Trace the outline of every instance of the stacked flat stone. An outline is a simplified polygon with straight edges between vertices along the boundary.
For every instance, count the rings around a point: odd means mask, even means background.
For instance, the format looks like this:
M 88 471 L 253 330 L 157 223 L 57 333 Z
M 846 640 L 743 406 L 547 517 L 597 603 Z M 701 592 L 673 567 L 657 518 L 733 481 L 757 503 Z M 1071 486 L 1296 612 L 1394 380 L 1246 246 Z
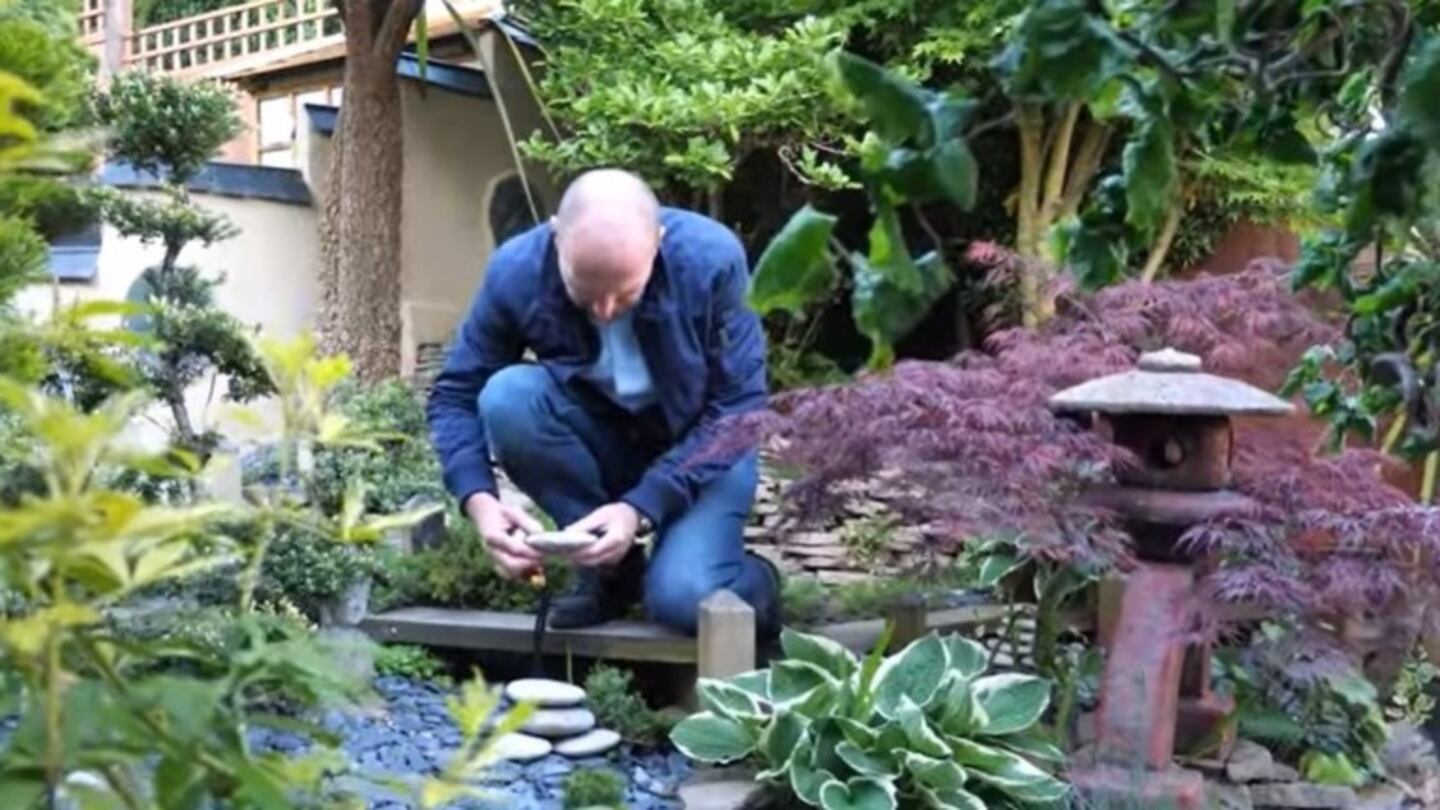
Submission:
M 572 759 L 580 759 L 604 754 L 618 745 L 622 738 L 614 731 L 596 728 L 596 716 L 584 705 L 587 696 L 581 687 L 559 681 L 532 678 L 514 681 L 506 686 L 505 695 L 512 702 L 531 702 L 537 707 L 520 731 L 506 735 L 497 741 L 495 750 L 500 758 L 518 762 L 527 762 L 545 757 L 553 752 Z

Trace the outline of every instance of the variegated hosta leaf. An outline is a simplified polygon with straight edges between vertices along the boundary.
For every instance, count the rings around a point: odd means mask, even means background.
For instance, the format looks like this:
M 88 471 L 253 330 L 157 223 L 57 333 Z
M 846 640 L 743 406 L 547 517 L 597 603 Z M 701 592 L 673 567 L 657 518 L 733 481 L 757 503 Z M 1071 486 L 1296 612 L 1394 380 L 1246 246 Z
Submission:
M 950 758 L 951 751 L 945 740 L 930 726 L 922 708 L 906 697 L 902 697 L 897 719 L 904 731 L 911 751 L 924 755 L 940 758 Z
M 836 717 L 832 720 L 840 727 L 846 740 L 863 749 L 868 749 L 876 745 L 879 735 L 876 730 L 862 723 L 847 717 Z
M 845 783 L 834 780 L 825 783 L 820 790 L 821 807 L 825 810 L 896 810 L 896 790 L 892 781 L 868 777 L 857 777 Z
M 789 769 L 796 757 L 806 753 L 809 740 L 809 721 L 792 712 L 782 712 L 762 731 L 758 744 L 758 750 L 767 765 L 767 769 L 759 774 L 759 778 L 769 780 L 788 778 Z
M 943 702 L 944 707 L 941 714 L 940 727 L 945 734 L 957 737 L 967 737 L 972 735 L 987 722 L 987 716 L 983 707 L 974 694 L 971 681 L 955 680 L 949 684 Z
M 834 677 L 822 669 L 806 662 L 785 660 L 778 663 L 771 669 L 770 684 L 771 699 L 777 709 L 787 708 L 806 699 L 815 689 L 823 685 L 838 686 Z
M 949 656 L 944 643 L 936 636 L 932 634 L 912 643 L 899 653 L 885 660 L 876 674 L 874 704 L 877 711 L 886 718 L 894 718 L 905 698 L 919 706 L 925 706 L 935 697 L 949 666 Z
M 1063 765 L 1066 759 L 1065 754 L 1057 747 L 1049 742 L 1034 736 L 1022 735 L 1013 735 L 988 741 L 1036 761 L 1056 766 Z
M 905 767 L 917 784 L 941 792 L 958 790 L 965 784 L 967 776 L 965 770 L 952 759 L 935 758 L 908 752 L 905 757 Z
M 750 693 L 759 699 L 766 701 L 771 700 L 770 685 L 771 673 L 767 668 L 744 673 L 728 678 L 727 682 L 736 687 Z
M 966 740 L 952 739 L 950 743 L 954 751 L 956 760 L 967 768 L 967 773 L 975 780 L 984 782 L 1014 798 L 1029 802 L 1056 801 L 1068 792 L 1067 786 L 1019 755 L 1001 749 L 983 745 Z
M 766 714 L 759 700 L 752 694 L 727 681 L 718 679 L 702 678 L 697 683 L 697 691 L 700 704 L 703 708 L 725 718 L 734 720 L 749 719 L 763 719 Z
M 720 717 L 709 711 L 690 716 L 671 729 L 670 738 L 677 748 L 689 758 L 706 763 L 723 764 L 737 761 L 754 752 L 757 740 L 745 726 L 735 721 Z
M 836 754 L 855 772 L 864 776 L 885 777 L 895 777 L 899 775 L 899 767 L 888 753 L 876 749 L 864 750 L 847 740 L 837 745 Z
M 827 672 L 836 679 L 843 680 L 858 670 L 860 662 L 850 650 L 831 639 L 816 635 L 805 634 L 785 629 L 780 638 L 782 649 L 787 659 L 802 661 L 812 664 Z
M 928 788 L 922 788 L 920 792 L 926 807 L 936 810 L 987 810 L 986 804 L 978 797 L 962 789 L 941 792 L 932 790 Z
M 825 783 L 834 780 L 834 776 L 830 772 L 814 767 L 798 758 L 791 764 L 790 775 L 790 782 L 792 790 L 800 800 L 811 806 L 820 806 L 820 790 Z
M 1048 682 L 1038 677 L 1014 673 L 1007 673 L 977 679 L 972 686 L 975 697 L 984 710 L 986 718 L 980 729 L 984 733 L 996 736 L 1010 734 L 1025 730 L 1038 721 L 1049 704 L 1050 690 Z
M 949 655 L 949 671 L 954 675 L 967 680 L 975 678 L 984 672 L 988 664 L 988 655 L 983 647 L 973 640 L 954 634 L 944 637 L 943 641 Z

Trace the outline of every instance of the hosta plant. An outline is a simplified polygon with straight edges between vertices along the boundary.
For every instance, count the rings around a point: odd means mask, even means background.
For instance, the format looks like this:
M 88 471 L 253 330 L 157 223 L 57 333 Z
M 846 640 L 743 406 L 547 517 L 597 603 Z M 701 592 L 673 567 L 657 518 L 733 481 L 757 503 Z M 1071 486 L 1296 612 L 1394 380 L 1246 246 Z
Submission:
M 977 643 L 955 636 L 928 635 L 885 658 L 888 631 L 864 661 L 830 639 L 786 630 L 780 639 L 785 657 L 772 667 L 723 680 L 701 679 L 698 692 L 703 710 L 675 726 L 670 740 L 691 759 L 713 764 L 752 760 L 760 766 L 759 778 L 790 791 L 805 804 L 832 810 L 883 810 L 901 807 L 959 808 L 966 810 L 1000 806 L 1046 806 L 1061 803 L 1070 790 L 1050 769 L 1063 763 L 1063 754 L 1039 735 L 1034 727 L 1048 706 L 1051 686 L 1041 678 L 1020 674 L 985 674 L 986 653 Z

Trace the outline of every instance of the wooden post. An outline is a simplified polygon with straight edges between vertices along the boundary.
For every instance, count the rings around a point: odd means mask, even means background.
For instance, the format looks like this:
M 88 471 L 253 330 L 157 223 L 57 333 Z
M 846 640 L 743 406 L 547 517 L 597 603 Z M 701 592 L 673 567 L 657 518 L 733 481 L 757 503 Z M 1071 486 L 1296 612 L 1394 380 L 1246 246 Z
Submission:
M 906 593 L 901 595 L 886 607 L 886 620 L 893 623 L 893 629 L 886 653 L 896 652 L 928 633 L 927 608 L 922 596 L 917 593 Z
M 709 596 L 701 603 L 699 611 L 697 649 L 698 675 L 703 678 L 723 678 L 754 670 L 756 665 L 756 638 L 755 615 L 753 608 L 730 590 L 721 590 Z

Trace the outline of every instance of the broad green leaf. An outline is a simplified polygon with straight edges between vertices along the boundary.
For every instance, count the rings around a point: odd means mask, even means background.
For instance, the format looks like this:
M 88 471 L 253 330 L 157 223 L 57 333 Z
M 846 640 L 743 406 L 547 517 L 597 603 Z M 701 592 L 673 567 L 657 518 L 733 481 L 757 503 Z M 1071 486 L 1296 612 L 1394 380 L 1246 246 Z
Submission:
M 973 683 L 972 690 L 986 714 L 986 720 L 982 728 L 983 733 L 997 736 L 1015 733 L 1031 727 L 1041 716 L 1049 705 L 1050 691 L 1048 682 L 1040 678 L 1021 674 L 1007 673 L 980 678 Z
M 853 271 L 852 313 L 858 328 L 872 342 L 871 368 L 886 368 L 893 359 L 893 346 L 917 325 L 954 282 L 954 278 L 938 253 L 932 252 L 916 260 L 911 257 L 901 233 L 897 213 L 888 206 L 880 210 L 870 233 L 870 255 L 850 254 Z
M 897 718 L 906 736 L 909 750 L 913 751 L 922 755 L 940 758 L 950 758 L 952 753 L 945 740 L 931 727 L 923 709 L 905 695 L 901 700 Z
M 1068 791 L 1066 785 L 1018 755 L 1002 749 L 982 745 L 968 740 L 951 738 L 950 742 L 957 761 L 966 767 L 967 774 L 976 780 L 984 782 L 1014 798 L 1027 802 L 1051 802 L 1062 798 Z
M 1168 120 L 1157 114 L 1151 114 L 1140 122 L 1123 150 L 1122 162 L 1126 191 L 1126 222 L 1148 236 L 1158 232 L 1173 205 L 1178 204 L 1176 192 L 1178 176 L 1174 151 L 1174 132 Z
M 832 719 L 840 726 L 846 740 L 863 749 L 868 749 L 875 745 L 878 735 L 876 731 L 862 723 L 847 717 L 837 717 Z
M 1402 117 L 1406 124 L 1415 129 L 1422 138 L 1433 144 L 1440 141 L 1440 112 L 1435 101 L 1440 98 L 1440 36 L 1432 35 L 1420 48 L 1405 71 L 1402 81 L 1402 90 L 1399 103 Z
M 782 631 L 780 639 L 782 650 L 788 659 L 803 661 L 812 664 L 829 673 L 837 679 L 847 679 L 859 668 L 859 662 L 853 653 L 842 645 L 831 639 L 821 636 L 800 633 L 787 628 Z
M 979 569 L 976 587 L 983 588 L 993 588 L 1007 575 L 1023 566 L 1027 560 L 1013 554 L 997 553 L 988 555 L 983 560 Z
M 836 752 L 841 743 L 846 741 L 842 727 L 831 717 L 822 717 L 812 722 L 811 729 L 812 749 L 811 766 L 838 776 L 848 772 L 848 765 L 840 758 Z
M 912 775 L 916 783 L 937 791 L 946 792 L 960 789 L 965 784 L 966 776 L 964 769 L 951 758 L 935 758 L 908 752 L 905 757 L 905 767 Z
M 770 701 L 770 689 L 769 685 L 771 675 L 769 669 L 763 669 L 740 674 L 727 679 L 731 685 L 743 690 L 762 700 Z
M 997 60 L 997 65 L 1014 95 L 1024 99 L 1086 100 L 1114 74 L 1125 59 L 1123 47 L 1104 22 L 1091 16 L 1088 5 L 1082 0 L 1038 0 L 1030 4 L 1005 50 Z
M 893 810 L 897 807 L 894 783 L 888 780 L 866 777 L 852 779 L 843 784 L 837 780 L 828 781 L 820 790 L 821 807 L 825 810 Z
M 847 740 L 837 745 L 836 754 L 855 772 L 864 776 L 887 777 L 898 777 L 899 769 L 894 761 L 882 752 L 862 749 Z
M 772 702 L 778 708 L 791 706 L 802 701 L 816 689 L 824 685 L 836 686 L 835 679 L 827 672 L 819 667 L 804 661 L 782 660 L 771 669 L 770 688 Z
M 1019 735 L 1012 735 L 992 742 L 1013 752 L 1045 764 L 1059 766 L 1064 764 L 1066 760 L 1064 752 L 1050 742 L 1035 736 Z
M 972 681 L 960 678 L 953 678 L 944 688 L 940 726 L 943 732 L 952 736 L 967 737 L 977 733 L 987 720 L 984 708 L 980 704 L 971 687 Z
M 928 788 L 922 788 L 920 792 L 926 807 L 936 810 L 986 810 L 987 806 L 980 798 L 960 788 L 944 792 L 938 792 Z
M 752 277 L 749 295 L 750 305 L 762 315 L 778 310 L 784 310 L 797 317 L 803 315 L 805 307 L 826 301 L 834 287 L 837 277 L 829 242 L 838 217 L 818 211 L 808 204 L 795 213 L 769 244 L 759 259 Z
M 841 50 L 832 53 L 831 62 L 845 88 L 860 101 L 867 115 L 867 121 L 884 138 L 893 142 L 924 139 L 929 133 L 928 114 L 929 92 L 902 76 L 862 57 Z M 921 141 L 922 146 L 930 145 Z
M 967 143 L 961 138 L 956 137 L 926 151 L 917 151 L 906 148 L 892 150 L 887 158 L 882 177 L 885 183 L 908 202 L 949 201 L 964 211 L 973 208 L 978 192 L 978 167 Z
M 709 712 L 703 712 L 687 718 L 675 726 L 669 735 L 673 744 L 688 757 L 701 762 L 721 764 L 737 761 L 749 755 L 755 748 L 756 740 L 745 727 L 734 721 L 719 717 Z
M 983 673 L 988 664 L 988 655 L 984 647 L 972 640 L 952 633 L 943 638 L 949 659 L 949 671 L 961 678 L 968 680 Z
M 788 767 L 800 751 L 804 750 L 808 735 L 808 721 L 794 713 L 782 712 L 762 731 L 757 748 L 769 766 L 778 775 Z
M 803 757 L 795 760 L 792 764 L 790 771 L 790 785 L 796 796 L 809 805 L 818 806 L 820 802 L 820 791 L 824 784 L 834 779 L 832 774 L 824 770 L 814 768 L 808 763 L 802 762 Z
M 205 773 L 191 758 L 167 756 L 160 761 L 155 773 L 155 786 L 160 806 L 177 810 L 186 810 L 197 807 L 204 796 L 204 785 Z
M 702 678 L 697 682 L 697 692 L 701 707 L 712 712 L 721 717 L 738 721 L 748 718 L 759 718 L 763 716 L 763 711 L 756 697 L 750 693 L 728 682 L 716 679 Z
M 875 680 L 875 708 L 883 716 L 890 719 L 898 718 L 903 702 L 907 699 L 918 707 L 927 705 L 939 689 L 945 676 L 949 662 L 945 644 L 933 633 L 913 642 L 881 665 Z

